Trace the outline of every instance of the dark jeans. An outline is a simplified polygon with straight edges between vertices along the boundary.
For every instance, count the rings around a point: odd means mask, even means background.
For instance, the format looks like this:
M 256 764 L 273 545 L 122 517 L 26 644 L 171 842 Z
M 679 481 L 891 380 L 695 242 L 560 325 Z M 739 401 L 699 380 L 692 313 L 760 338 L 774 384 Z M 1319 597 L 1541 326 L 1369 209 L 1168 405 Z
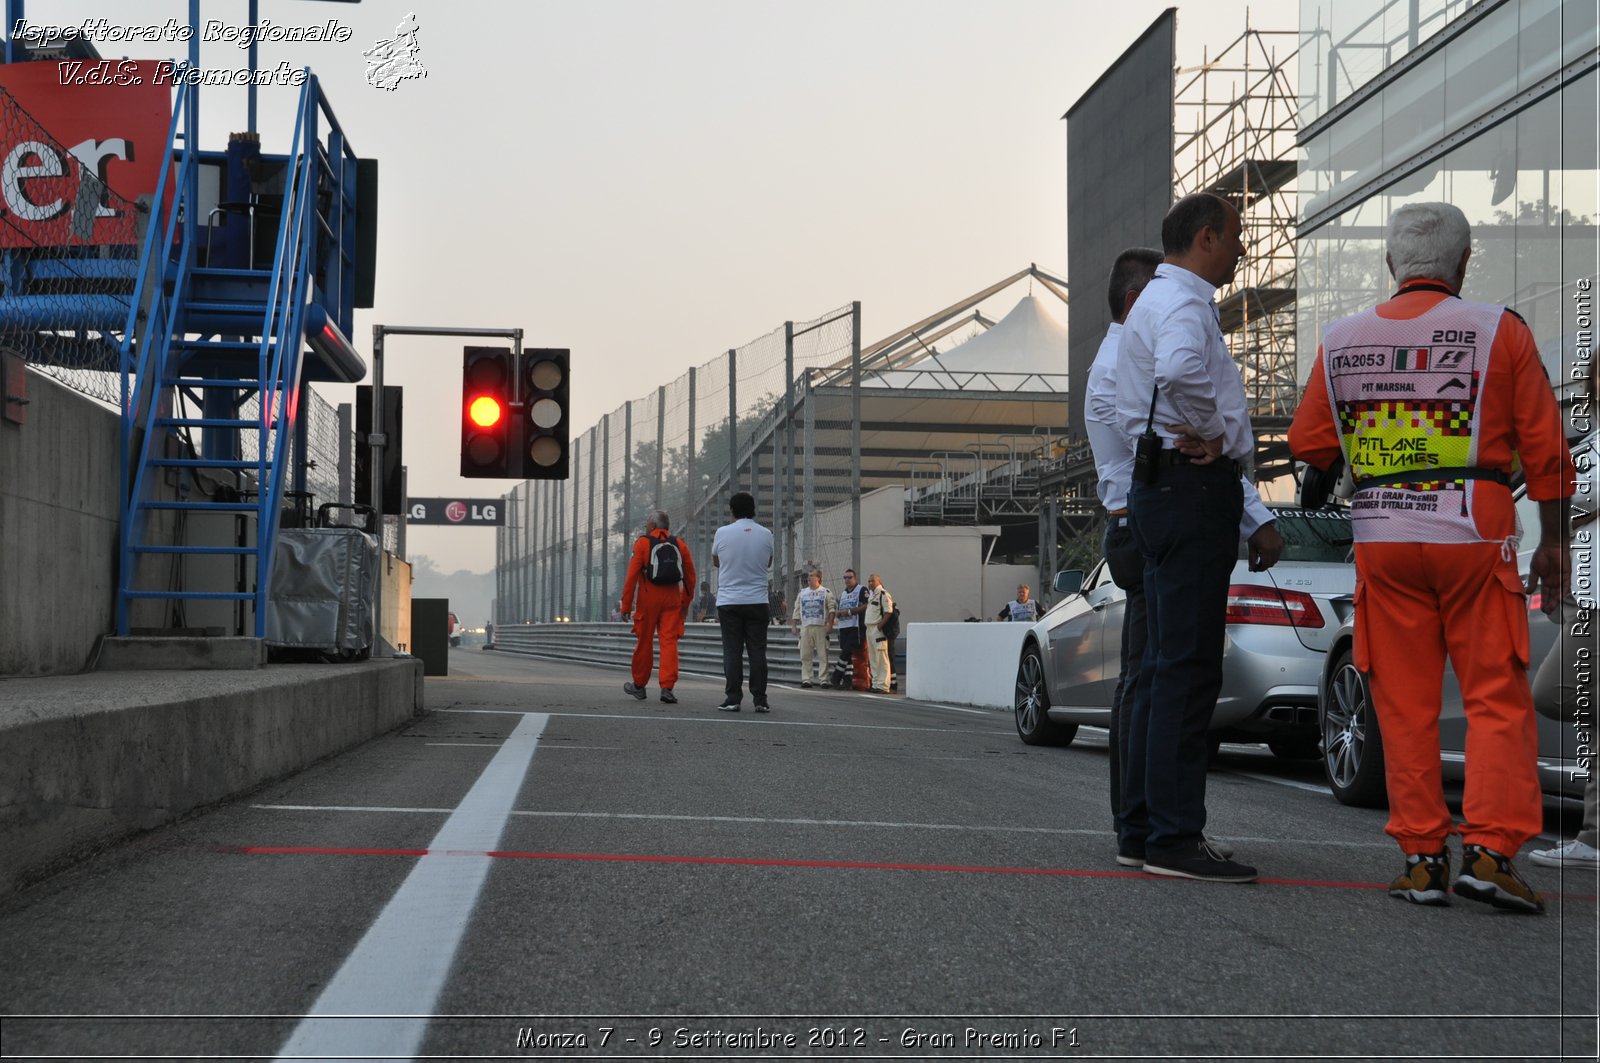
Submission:
M 1113 581 L 1126 595 L 1122 623 L 1119 679 L 1111 700 L 1109 728 L 1109 750 L 1111 807 L 1120 848 L 1135 845 L 1148 834 L 1148 821 L 1129 824 L 1124 814 L 1123 780 L 1126 776 L 1129 751 L 1127 719 L 1135 699 L 1147 638 L 1147 614 L 1144 590 L 1144 558 L 1133 533 L 1130 515 L 1110 517 L 1103 541 L 1103 551 L 1109 565 Z
M 722 640 L 726 703 L 738 704 L 743 700 L 743 657 L 748 652 L 750 663 L 750 690 L 755 703 L 764 703 L 767 698 L 767 630 L 770 620 L 769 607 L 763 603 L 717 607 Z
M 1232 465 L 1163 465 L 1154 484 L 1135 483 L 1129 495 L 1134 535 L 1143 554 L 1148 637 L 1131 713 L 1125 713 L 1130 754 L 1125 769 L 1123 815 L 1132 832 L 1143 822 L 1149 830 L 1144 839 L 1147 856 L 1187 852 L 1199 840 L 1206 822 L 1207 731 L 1221 686 L 1227 590 L 1236 560 L 1243 488 Z

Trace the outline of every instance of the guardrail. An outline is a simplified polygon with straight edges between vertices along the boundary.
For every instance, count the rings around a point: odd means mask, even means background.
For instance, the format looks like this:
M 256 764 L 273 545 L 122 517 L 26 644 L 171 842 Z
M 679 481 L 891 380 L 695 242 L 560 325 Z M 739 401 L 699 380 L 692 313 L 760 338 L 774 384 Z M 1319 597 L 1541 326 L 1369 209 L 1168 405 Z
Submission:
M 636 640 L 629 623 L 613 622 L 605 623 L 554 623 L 495 626 L 493 646 L 494 650 L 583 663 L 615 665 L 619 670 L 619 682 L 625 679 Z M 679 643 L 680 671 L 720 677 L 722 673 L 722 650 L 720 628 L 716 623 L 689 623 Z M 799 684 L 799 641 L 787 626 L 774 625 L 768 628 L 768 678 L 774 682 Z M 903 677 L 905 637 L 895 642 L 895 689 L 905 689 Z M 838 656 L 837 633 L 829 639 L 829 666 Z

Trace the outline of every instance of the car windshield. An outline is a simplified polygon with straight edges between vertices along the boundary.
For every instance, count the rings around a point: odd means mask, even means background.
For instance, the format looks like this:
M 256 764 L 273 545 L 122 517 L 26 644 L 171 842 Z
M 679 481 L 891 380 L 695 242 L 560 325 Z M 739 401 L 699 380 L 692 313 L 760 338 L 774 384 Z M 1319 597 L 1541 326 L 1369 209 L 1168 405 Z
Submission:
M 1275 508 L 1273 512 L 1277 530 L 1285 543 L 1280 561 L 1304 562 L 1349 563 L 1352 559 L 1353 533 L 1348 510 L 1333 508 L 1307 510 L 1292 508 Z M 1240 559 L 1247 557 L 1241 548 Z

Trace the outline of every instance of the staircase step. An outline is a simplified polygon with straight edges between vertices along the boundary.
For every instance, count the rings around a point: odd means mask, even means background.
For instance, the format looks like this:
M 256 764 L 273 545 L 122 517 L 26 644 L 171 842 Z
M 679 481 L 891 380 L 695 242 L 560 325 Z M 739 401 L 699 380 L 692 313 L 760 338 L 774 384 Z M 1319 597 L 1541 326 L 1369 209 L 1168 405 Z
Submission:
M 255 470 L 261 467 L 259 462 L 252 460 L 232 460 L 177 458 L 154 458 L 149 461 L 150 466 L 178 468 Z M 274 463 L 267 461 L 266 468 L 271 469 Z
M 191 418 L 157 418 L 154 423 L 158 427 L 204 427 L 225 428 L 229 427 L 244 428 L 252 428 L 259 427 L 259 419 Z
M 231 301 L 191 299 L 187 306 L 188 313 L 220 313 L 224 314 L 265 313 L 267 309 L 266 301 Z
M 193 276 L 197 278 L 210 278 L 253 281 L 270 281 L 273 271 L 265 269 L 247 269 L 212 267 L 194 267 L 192 271 Z
M 259 506 L 253 502 L 198 502 L 176 501 L 152 501 L 140 503 L 138 508 L 152 510 L 173 510 L 203 512 L 220 512 L 253 513 L 258 512 Z
M 203 339 L 195 340 L 174 338 L 169 345 L 173 348 L 204 350 L 241 350 L 258 351 L 260 346 L 259 340 L 229 340 Z
M 258 548 L 249 546 L 203 546 L 169 545 L 155 546 L 135 545 L 133 549 L 135 553 L 158 554 L 203 554 L 252 555 L 256 553 Z
M 163 380 L 163 386 L 175 386 L 200 389 L 215 388 L 250 389 L 260 390 L 261 381 L 253 379 L 206 378 L 195 378 L 168 378 Z
M 190 591 L 157 591 L 123 590 L 124 597 L 139 599 L 173 599 L 251 601 L 257 596 L 252 592 L 212 592 Z

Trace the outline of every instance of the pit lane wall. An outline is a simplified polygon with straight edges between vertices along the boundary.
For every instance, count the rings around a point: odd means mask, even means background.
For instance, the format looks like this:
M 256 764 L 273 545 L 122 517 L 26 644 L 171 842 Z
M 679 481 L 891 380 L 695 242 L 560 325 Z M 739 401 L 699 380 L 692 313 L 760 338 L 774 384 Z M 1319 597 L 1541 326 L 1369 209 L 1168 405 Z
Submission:
M 913 623 L 906 627 L 907 695 L 914 699 L 1007 710 L 1011 709 L 1017 669 L 1023 641 L 1031 626 L 1025 623 L 989 622 L 985 623 Z
M 252 670 L 98 672 L 75 676 L 10 678 L 0 686 L 0 898 L 128 836 L 168 824 L 199 808 L 237 797 L 403 725 L 422 711 L 422 661 L 405 658 L 342 664 L 273 665 Z

